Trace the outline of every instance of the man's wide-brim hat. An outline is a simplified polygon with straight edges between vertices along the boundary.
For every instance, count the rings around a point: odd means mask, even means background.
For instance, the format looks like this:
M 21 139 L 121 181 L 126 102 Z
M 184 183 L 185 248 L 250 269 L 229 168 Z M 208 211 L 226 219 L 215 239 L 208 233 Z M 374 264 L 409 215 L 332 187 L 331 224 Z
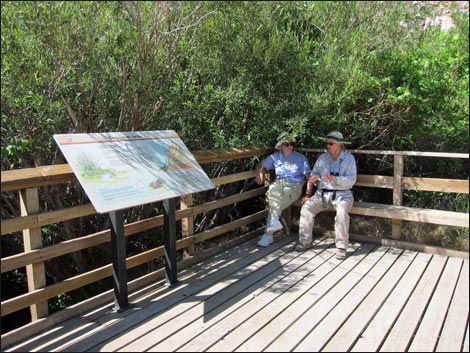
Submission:
M 349 144 L 352 142 L 344 141 L 343 135 L 341 132 L 337 131 L 332 131 L 328 133 L 326 137 L 319 137 L 320 140 L 327 142 L 331 142 L 341 144 Z
M 286 132 L 282 132 L 277 138 L 277 141 L 275 147 L 276 149 L 280 149 L 281 145 L 286 142 L 294 142 L 296 137 Z

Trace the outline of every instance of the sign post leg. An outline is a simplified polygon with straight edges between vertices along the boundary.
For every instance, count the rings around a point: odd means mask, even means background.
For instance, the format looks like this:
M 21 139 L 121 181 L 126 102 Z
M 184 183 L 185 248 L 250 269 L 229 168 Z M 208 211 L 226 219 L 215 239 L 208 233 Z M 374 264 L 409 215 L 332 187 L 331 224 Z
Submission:
M 164 217 L 164 239 L 165 259 L 166 281 L 166 286 L 172 286 L 178 283 L 177 279 L 176 256 L 176 227 L 175 204 L 175 198 L 163 200 Z
M 122 210 L 118 211 L 113 211 L 109 212 L 109 215 L 111 223 L 111 237 L 113 273 L 115 303 L 114 310 L 119 312 L 129 308 L 127 282 L 126 259 L 125 241 L 124 230 L 124 222 Z

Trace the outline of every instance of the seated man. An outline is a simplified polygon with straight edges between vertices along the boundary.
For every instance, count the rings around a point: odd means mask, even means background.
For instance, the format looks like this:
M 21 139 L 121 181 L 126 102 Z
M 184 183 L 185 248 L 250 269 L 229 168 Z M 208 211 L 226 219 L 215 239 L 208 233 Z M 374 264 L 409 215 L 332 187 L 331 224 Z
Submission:
M 299 227 L 299 243 L 296 247 L 296 251 L 304 251 L 312 246 L 312 233 L 315 216 L 326 209 L 330 206 L 334 207 L 336 211 L 335 224 L 335 240 L 337 251 L 336 258 L 342 260 L 346 258 L 346 251 L 349 244 L 349 227 L 350 221 L 349 212 L 353 205 L 354 200 L 352 188 L 356 181 L 357 171 L 355 159 L 353 155 L 344 151 L 344 145 L 350 143 L 343 140 L 343 136 L 341 132 L 337 131 L 331 131 L 326 138 L 319 138 L 326 142 L 327 152 L 321 154 L 318 158 L 313 168 L 312 175 L 308 180 L 306 194 L 302 201 L 301 213 Z M 311 192 L 314 184 L 318 183 L 318 188 L 315 194 L 311 197 Z
M 278 137 L 275 148 L 281 150 L 267 157 L 255 166 L 258 173 L 255 180 L 258 184 L 262 183 L 265 170 L 275 169 L 276 177 L 274 182 L 270 185 L 267 193 L 269 206 L 268 223 L 265 235 L 264 233 L 257 245 L 266 247 L 273 243 L 273 233 L 283 228 L 279 218 L 283 210 L 300 198 L 304 183 L 310 176 L 310 165 L 306 157 L 302 154 L 294 150 L 294 138 L 285 133 L 281 133 Z

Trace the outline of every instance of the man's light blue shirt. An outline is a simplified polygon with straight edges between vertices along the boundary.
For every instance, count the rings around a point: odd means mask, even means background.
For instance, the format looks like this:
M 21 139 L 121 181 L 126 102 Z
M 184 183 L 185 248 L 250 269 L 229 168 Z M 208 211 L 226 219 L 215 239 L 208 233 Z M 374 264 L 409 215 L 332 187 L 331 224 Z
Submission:
M 356 181 L 357 175 L 357 170 L 354 156 L 350 153 L 343 151 L 342 150 L 339 156 L 335 161 L 332 157 L 330 153 L 326 152 L 321 154 L 316 161 L 312 172 L 312 176 L 318 176 L 321 180 L 317 190 L 327 189 L 334 190 L 348 190 L 352 188 Z M 338 174 L 336 183 L 329 181 L 323 175 L 327 173 L 334 175 Z

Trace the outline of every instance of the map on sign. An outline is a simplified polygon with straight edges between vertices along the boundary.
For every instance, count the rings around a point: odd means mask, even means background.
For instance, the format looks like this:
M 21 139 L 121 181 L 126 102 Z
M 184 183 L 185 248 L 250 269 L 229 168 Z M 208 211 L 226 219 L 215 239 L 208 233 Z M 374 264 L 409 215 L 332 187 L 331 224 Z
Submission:
M 215 188 L 213 184 L 176 133 L 172 130 L 157 131 L 98 133 L 66 134 L 55 134 L 54 138 L 96 210 L 101 213 L 117 210 Z

